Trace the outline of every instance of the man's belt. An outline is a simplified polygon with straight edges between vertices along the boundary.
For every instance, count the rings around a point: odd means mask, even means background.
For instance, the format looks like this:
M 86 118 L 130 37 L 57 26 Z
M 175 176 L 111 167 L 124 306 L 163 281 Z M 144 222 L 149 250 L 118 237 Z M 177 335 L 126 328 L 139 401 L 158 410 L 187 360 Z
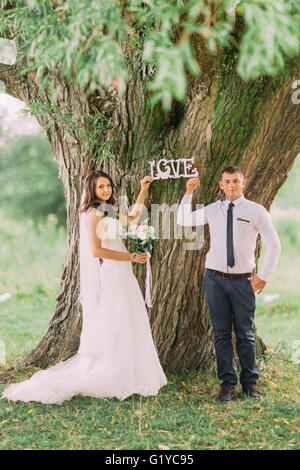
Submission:
M 207 268 L 207 271 L 214 273 L 224 278 L 233 279 L 241 279 L 251 277 L 253 274 L 253 272 L 247 273 L 226 273 L 211 269 Z

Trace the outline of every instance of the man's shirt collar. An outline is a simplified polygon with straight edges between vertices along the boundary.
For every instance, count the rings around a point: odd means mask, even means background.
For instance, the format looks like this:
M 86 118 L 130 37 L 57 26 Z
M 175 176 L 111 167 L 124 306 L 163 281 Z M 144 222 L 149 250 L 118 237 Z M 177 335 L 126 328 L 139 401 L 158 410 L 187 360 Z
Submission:
M 244 201 L 245 199 L 244 195 L 241 196 L 241 197 L 233 201 L 233 203 L 235 206 L 238 205 Z M 226 205 L 227 208 L 228 206 L 231 201 L 229 201 L 226 197 L 226 200 L 224 201 Z

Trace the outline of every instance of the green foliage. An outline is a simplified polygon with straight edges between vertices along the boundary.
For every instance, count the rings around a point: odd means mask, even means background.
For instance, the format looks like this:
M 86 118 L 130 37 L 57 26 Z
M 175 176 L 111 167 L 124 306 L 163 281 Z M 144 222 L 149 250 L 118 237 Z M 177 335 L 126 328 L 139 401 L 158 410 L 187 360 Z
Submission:
M 42 115 L 44 120 L 46 129 L 50 128 L 54 123 L 57 125 L 58 131 L 62 136 L 70 135 L 80 144 L 82 149 L 92 155 L 91 161 L 96 160 L 105 160 L 113 157 L 112 148 L 115 140 L 107 138 L 106 133 L 111 127 L 111 119 L 107 118 L 103 113 L 97 112 L 94 114 L 87 113 L 81 117 L 81 122 L 77 122 L 73 114 L 67 108 L 46 102 L 35 101 L 30 104 L 30 109 L 26 111 L 35 117 Z
M 140 62 L 147 73 L 148 86 L 152 93 L 150 105 L 162 101 L 164 110 L 170 110 L 172 98 L 184 101 L 188 73 L 198 77 L 201 71 L 198 51 L 193 49 L 192 42 L 195 36 L 201 37 L 212 54 L 218 53 L 222 48 L 233 48 L 239 50 L 238 71 L 244 80 L 253 79 L 263 75 L 273 75 L 284 68 L 286 58 L 299 54 L 299 31 L 300 9 L 298 0 L 173 0 L 130 0 L 122 2 L 107 0 L 55 0 L 16 0 L 13 8 L 7 0 L 1 0 L 0 36 L 16 38 L 19 59 L 26 58 L 27 64 L 23 71 L 36 71 L 43 87 L 48 87 L 55 98 L 57 91 L 53 79 L 57 66 L 68 81 L 73 75 L 77 82 L 88 94 L 110 85 L 117 77 L 122 91 L 129 76 L 130 63 L 134 60 Z
M 94 114 L 86 113 L 83 118 L 85 124 L 83 130 L 79 135 L 83 142 L 83 148 L 87 150 L 92 156 L 91 161 L 98 160 L 107 160 L 114 157 L 113 149 L 114 141 L 112 137 L 108 138 L 106 132 L 110 129 L 112 124 L 110 119 L 109 119 L 102 113 L 98 112 Z
M 57 217 L 59 224 L 64 225 L 66 220 L 65 203 L 62 184 L 58 177 L 57 168 L 50 146 L 43 136 L 35 135 L 37 136 L 16 136 L 6 139 L 5 143 L 0 149 L 0 183 L 2 196 L 0 202 L 0 210 L 11 213 L 18 219 L 31 219 L 36 222 L 50 214 L 54 214 Z
M 84 0 L 80 2 L 74 0 L 53 2 L 49 0 L 17 0 L 15 8 L 3 13 L 3 19 L 2 28 L 9 27 L 11 31 L 18 31 L 16 40 L 19 57 L 25 57 L 28 62 L 28 67 L 24 70 L 37 70 L 42 82 L 42 87 L 49 83 L 48 70 L 54 70 L 59 63 L 62 73 L 68 78 L 75 72 L 77 82 L 91 91 L 100 85 L 109 86 L 113 78 L 117 76 L 122 84 L 127 75 L 123 65 L 123 59 L 120 44 L 122 40 L 125 24 L 121 18 L 117 4 L 108 0 L 102 0 L 100 4 L 97 0 Z
M 243 15 L 247 26 L 247 30 L 244 35 L 241 42 L 241 51 L 238 68 L 239 72 L 243 78 L 255 78 L 262 73 L 266 75 L 275 75 L 279 70 L 283 70 L 285 66 L 285 57 L 291 56 L 299 53 L 299 21 L 300 17 L 299 4 L 294 3 L 299 15 L 291 15 L 292 11 L 293 3 L 285 0 L 256 0 L 255 2 L 248 0 L 240 3 L 240 11 Z

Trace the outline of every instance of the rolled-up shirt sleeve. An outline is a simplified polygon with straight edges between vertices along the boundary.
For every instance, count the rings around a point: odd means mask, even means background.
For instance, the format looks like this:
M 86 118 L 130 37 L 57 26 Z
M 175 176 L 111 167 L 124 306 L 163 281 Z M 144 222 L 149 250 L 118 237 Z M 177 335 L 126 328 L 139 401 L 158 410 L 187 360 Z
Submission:
M 265 281 L 267 281 L 270 275 L 276 268 L 281 251 L 281 246 L 279 238 L 277 233 L 272 223 L 270 215 L 268 211 L 263 208 L 258 221 L 258 230 L 261 236 L 261 238 L 266 247 L 266 253 L 264 259 L 263 264 L 258 275 L 259 278 Z
M 192 195 L 185 194 L 180 203 L 177 214 L 177 223 L 178 225 L 187 227 L 198 226 L 204 225 L 208 223 L 206 215 L 205 207 L 204 206 L 200 209 L 192 211 Z

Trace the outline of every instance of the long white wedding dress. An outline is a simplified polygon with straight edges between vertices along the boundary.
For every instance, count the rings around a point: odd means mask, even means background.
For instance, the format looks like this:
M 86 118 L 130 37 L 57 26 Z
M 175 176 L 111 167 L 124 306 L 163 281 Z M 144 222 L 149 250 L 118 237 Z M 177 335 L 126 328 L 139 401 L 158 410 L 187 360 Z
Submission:
M 79 394 L 94 397 L 114 397 L 123 400 L 133 394 L 148 396 L 156 395 L 161 387 L 168 383 L 162 368 L 154 345 L 145 303 L 136 278 L 133 272 L 131 262 L 122 261 L 104 260 L 101 266 L 99 260 L 91 255 L 86 222 L 86 213 L 82 213 L 80 220 L 80 300 L 82 304 L 83 322 L 79 350 L 73 357 L 50 368 L 36 372 L 31 378 L 20 383 L 10 385 L 3 393 L 2 397 L 12 401 L 21 401 L 26 402 L 35 401 L 47 404 L 59 404 Z M 120 238 L 122 228 L 119 220 L 111 217 L 104 217 L 102 229 L 102 247 L 126 253 L 126 248 Z

